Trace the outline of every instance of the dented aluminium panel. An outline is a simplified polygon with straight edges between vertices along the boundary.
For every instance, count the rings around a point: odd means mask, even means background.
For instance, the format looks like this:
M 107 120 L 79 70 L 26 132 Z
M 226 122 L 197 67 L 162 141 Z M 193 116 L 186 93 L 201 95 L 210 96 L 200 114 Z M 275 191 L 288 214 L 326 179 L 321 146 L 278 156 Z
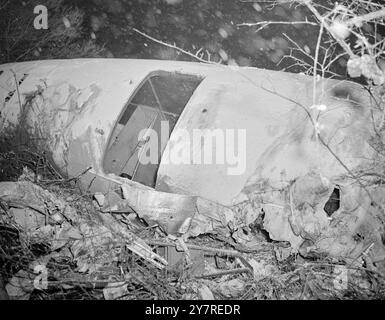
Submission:
M 265 194 L 259 202 L 280 201 L 275 208 L 284 208 L 288 203 L 287 197 L 275 198 L 274 191 L 286 189 L 300 178 L 316 171 L 321 180 L 331 184 L 342 183 L 339 179 L 349 169 L 368 166 L 377 155 L 368 142 L 373 130 L 370 119 L 378 116 L 369 108 L 370 96 L 359 85 L 343 81 L 323 80 L 315 81 L 309 76 L 246 67 L 234 68 L 218 65 L 171 61 L 116 59 L 77 59 L 24 62 L 0 66 L 0 129 L 2 134 L 19 125 L 41 139 L 61 173 L 73 177 L 85 172 L 80 179 L 83 187 L 91 192 L 103 192 L 107 197 L 106 210 L 129 210 L 125 205 L 151 219 L 155 215 L 154 208 L 161 206 L 164 214 L 158 219 L 173 233 L 185 225 L 186 219 L 191 219 L 199 208 L 204 214 L 199 217 L 208 226 L 206 231 L 214 228 L 210 214 L 221 224 L 235 219 L 230 206 L 257 198 L 257 194 Z M 275 232 L 277 240 L 290 240 L 294 246 L 299 236 L 290 229 L 289 218 L 285 216 L 288 236 Z M 321 133 L 322 143 L 318 140 L 315 130 Z M 328 224 L 326 215 L 321 223 Z M 270 229 L 274 235 L 275 224 Z
M 3 65 L 0 79 L 1 125 L 2 130 L 21 121 L 37 135 L 43 138 L 52 154 L 53 160 L 61 172 L 69 176 L 76 176 L 91 166 L 93 173 L 102 176 L 110 171 L 105 159 L 111 154 L 124 162 L 130 155 L 115 153 L 112 147 L 108 147 L 118 121 L 124 110 L 149 75 L 160 71 L 197 77 L 201 81 L 190 96 L 173 130 L 159 164 L 154 166 L 156 190 L 197 195 L 227 205 L 240 193 L 246 182 L 257 171 L 266 171 L 265 176 L 278 180 L 283 177 L 289 180 L 308 170 L 308 165 L 317 164 L 320 158 L 315 149 L 312 125 L 302 107 L 309 108 L 313 105 L 313 79 L 307 76 L 252 68 L 231 68 L 193 63 L 146 60 L 114 59 L 78 59 L 29 62 Z M 320 124 L 324 126 L 324 131 L 343 148 L 354 148 L 348 152 L 367 154 L 368 146 L 364 145 L 361 122 L 370 115 L 365 109 L 365 96 L 358 85 L 328 81 L 317 84 L 318 91 L 317 104 L 328 105 L 328 111 L 320 112 Z M 136 116 L 125 141 L 117 145 L 117 149 L 138 142 L 138 130 L 151 126 L 151 117 L 160 112 L 155 108 L 148 108 Z M 331 156 L 322 151 L 320 167 L 326 177 L 344 171 Z M 197 161 L 187 152 L 198 146 L 193 145 L 194 131 L 205 136 L 206 145 L 198 145 L 201 150 L 201 161 Z M 281 167 L 282 157 L 273 157 L 278 151 L 285 154 L 285 168 Z M 339 144 L 348 138 L 356 142 L 348 144 Z M 91 183 L 92 175 L 87 175 L 91 189 L 97 181 Z M 355 165 L 355 160 L 348 156 L 349 165 Z M 136 122 L 143 128 L 132 128 Z M 147 119 L 147 123 L 141 121 L 141 117 Z

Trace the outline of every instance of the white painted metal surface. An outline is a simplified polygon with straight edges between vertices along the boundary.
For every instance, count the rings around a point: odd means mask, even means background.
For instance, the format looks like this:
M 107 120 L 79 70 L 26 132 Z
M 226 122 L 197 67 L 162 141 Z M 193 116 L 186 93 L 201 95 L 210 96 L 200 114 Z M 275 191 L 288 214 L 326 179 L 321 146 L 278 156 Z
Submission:
M 244 149 L 241 144 L 238 152 L 245 155 L 245 170 L 239 174 L 230 175 L 228 170 L 235 165 L 225 164 L 167 164 L 163 158 L 159 167 L 156 190 L 200 196 L 225 205 L 240 201 L 247 192 L 247 187 L 262 183 L 282 187 L 292 180 L 312 170 L 320 170 L 320 174 L 329 180 L 346 171 L 327 149 L 316 143 L 312 124 L 303 108 L 307 108 L 315 116 L 319 113 L 318 120 L 323 135 L 337 154 L 352 168 L 362 164 L 372 153 L 366 142 L 370 129 L 368 125 L 368 95 L 357 85 L 348 82 L 322 81 L 317 82 L 316 105 L 326 105 L 327 110 L 319 111 L 313 107 L 313 78 L 304 75 L 249 68 L 234 68 L 196 63 L 169 61 L 119 59 L 77 59 L 38 61 L 1 65 L 0 86 L 0 129 L 3 133 L 12 126 L 23 121 L 22 125 L 30 127 L 31 133 L 44 138 L 54 161 L 60 170 L 70 176 L 75 176 L 91 166 L 92 171 L 83 177 L 83 184 L 93 190 L 108 190 L 111 186 L 104 177 L 123 179 L 105 174 L 102 163 L 111 133 L 124 107 L 145 77 L 152 72 L 159 70 L 198 75 L 204 78 L 195 91 L 180 117 L 168 143 L 170 152 L 184 143 L 175 136 L 179 129 L 186 129 L 189 133 L 194 129 L 244 129 L 246 133 L 246 144 Z M 20 106 L 26 109 L 21 117 Z M 15 78 L 20 83 L 17 91 Z M 145 187 L 132 182 L 140 188 Z

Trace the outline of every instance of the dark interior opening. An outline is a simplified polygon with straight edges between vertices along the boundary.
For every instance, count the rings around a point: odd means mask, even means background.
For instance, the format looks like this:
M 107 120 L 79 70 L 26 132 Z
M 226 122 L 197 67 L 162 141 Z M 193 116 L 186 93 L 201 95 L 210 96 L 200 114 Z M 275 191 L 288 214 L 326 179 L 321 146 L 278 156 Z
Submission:
M 178 119 L 195 90 L 202 80 L 202 78 L 198 76 L 158 71 L 147 77 L 125 107 L 118 120 L 110 139 L 104 158 L 104 170 L 108 173 L 112 173 L 138 182 L 151 187 L 155 186 L 158 167 L 165 145 L 161 145 L 161 122 L 164 121 L 168 122 L 169 131 L 168 136 L 170 135 Z M 145 164 L 141 161 L 148 151 L 148 149 L 153 143 L 157 143 L 157 164 L 149 163 Z M 142 134 L 143 130 L 155 132 L 157 136 Z M 150 139 L 158 139 L 158 141 L 153 141 Z
M 329 217 L 340 208 L 340 189 L 335 187 L 331 195 L 326 203 L 324 207 L 324 211 L 326 212 Z

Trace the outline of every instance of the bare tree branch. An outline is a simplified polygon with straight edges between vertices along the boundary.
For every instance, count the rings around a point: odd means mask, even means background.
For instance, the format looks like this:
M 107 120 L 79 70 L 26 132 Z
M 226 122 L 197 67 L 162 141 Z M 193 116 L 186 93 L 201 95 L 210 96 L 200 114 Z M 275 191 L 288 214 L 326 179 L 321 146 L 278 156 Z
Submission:
M 249 26 L 247 27 L 254 26 L 262 26 L 259 30 L 263 29 L 264 28 L 269 25 L 275 24 L 292 25 L 298 25 L 305 24 L 319 27 L 319 24 L 315 22 L 311 22 L 306 20 L 307 21 L 265 21 L 253 23 L 243 23 L 237 24 L 238 27 L 243 26 Z
M 349 46 L 344 40 L 340 39 L 331 28 L 327 21 L 324 18 L 315 8 L 311 3 L 313 1 L 309 0 L 300 0 L 300 2 L 303 2 L 314 15 L 319 21 L 328 31 L 333 37 L 349 55 L 351 57 L 355 57 L 355 55 Z
M 380 10 L 375 12 L 370 12 L 370 13 L 355 17 L 345 22 L 349 26 L 360 26 L 363 22 L 367 22 L 378 19 L 383 19 L 385 16 L 385 9 Z

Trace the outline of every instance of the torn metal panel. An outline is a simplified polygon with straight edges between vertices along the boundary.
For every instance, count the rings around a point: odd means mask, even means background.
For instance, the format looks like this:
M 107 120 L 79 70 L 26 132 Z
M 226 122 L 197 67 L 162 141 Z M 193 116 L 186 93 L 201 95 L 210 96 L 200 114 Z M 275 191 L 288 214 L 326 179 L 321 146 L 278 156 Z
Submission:
M 325 206 L 333 192 L 333 185 L 324 185 L 318 173 L 310 173 L 299 178 L 287 188 L 280 192 L 259 194 L 255 200 L 265 211 L 264 226 L 271 239 L 279 241 L 288 241 L 293 249 L 300 252 L 304 256 L 310 256 L 314 253 L 343 258 L 350 262 L 361 257 L 366 248 L 370 246 L 373 257 L 384 255 L 385 251 L 382 239 L 384 232 L 383 210 L 385 190 L 380 186 L 367 187 L 371 197 L 359 185 L 352 183 L 351 178 L 339 182 L 340 198 L 340 206 L 330 217 L 325 210 Z
M 158 224 L 168 233 L 177 233 L 180 228 L 186 219 L 191 219 L 194 214 L 196 205 L 196 197 L 162 192 L 151 190 L 143 190 L 123 184 L 122 186 L 123 192 L 126 196 L 126 198 L 112 205 L 109 205 L 101 209 L 105 212 L 128 212 L 133 211 L 139 213 L 137 214 L 151 225 Z
M 103 212 L 134 212 L 150 224 L 160 225 L 165 232 L 173 234 L 177 233 L 194 237 L 201 234 L 212 233 L 220 233 L 228 235 L 227 225 L 232 221 L 235 223 L 235 217 L 234 213 L 231 209 L 214 202 L 199 197 L 162 192 L 149 189 L 140 189 L 128 184 L 123 183 L 121 186 L 124 199 L 119 200 L 111 204 L 108 200 L 105 206 L 101 207 Z
M 97 223 L 98 219 L 92 224 L 79 214 L 62 199 L 34 184 L 28 181 L 21 181 L 17 182 L 0 182 L 0 200 L 10 206 L 9 217 L 5 215 L 0 217 L 2 220 L 9 218 L 25 233 L 41 242 L 45 240 L 50 244 L 52 250 L 58 250 L 66 245 L 70 246 L 73 257 L 77 264 L 80 272 L 95 271 L 105 263 L 106 256 L 111 256 L 110 248 L 112 243 L 119 241 L 131 251 L 160 269 L 167 266 L 167 261 L 152 251 L 151 247 L 143 240 L 127 229 L 111 217 L 106 215 L 97 216 L 102 222 Z M 77 220 L 73 225 L 69 222 Z

